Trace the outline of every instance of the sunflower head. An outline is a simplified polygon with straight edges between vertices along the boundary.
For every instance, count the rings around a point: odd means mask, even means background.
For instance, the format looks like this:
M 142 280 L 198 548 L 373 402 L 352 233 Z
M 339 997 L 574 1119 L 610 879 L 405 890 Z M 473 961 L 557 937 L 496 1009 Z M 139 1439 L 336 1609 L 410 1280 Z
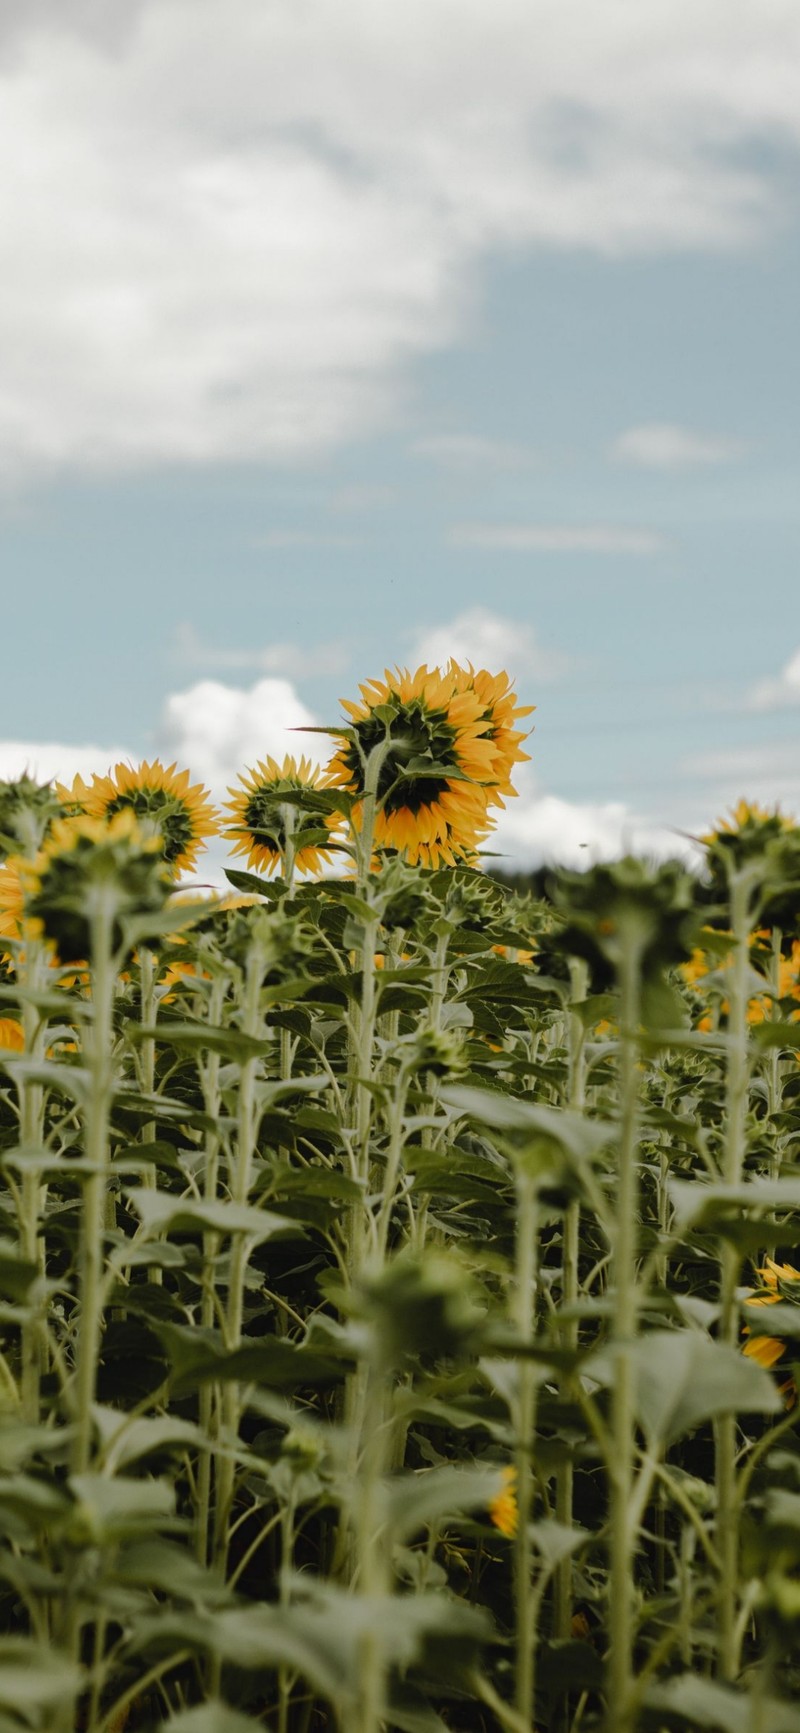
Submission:
M 517 1471 L 513 1466 L 507 1465 L 501 1471 L 501 1481 L 499 1491 L 489 1505 L 489 1516 L 493 1524 L 506 1538 L 513 1539 L 518 1531 L 519 1515 L 516 1491 Z
M 741 800 L 726 819 L 720 820 L 714 830 L 703 838 L 707 851 L 707 867 L 711 896 L 725 904 L 736 876 L 744 875 L 749 888 L 751 917 L 790 930 L 800 907 L 800 826 L 776 807 L 772 810 Z
M 342 701 L 351 725 L 341 731 L 342 742 L 329 767 L 332 781 L 352 796 L 354 828 L 361 829 L 364 795 L 374 790 L 376 797 L 375 843 L 378 848 L 402 853 L 411 865 L 439 866 L 474 860 L 476 850 L 491 828 L 488 804 L 509 791 L 510 764 L 523 755 L 517 750 L 520 737 L 510 725 L 518 714 L 504 676 L 478 675 L 451 662 L 446 670 L 386 670 L 384 678 L 361 685 L 361 703 Z
M 24 925 L 32 935 L 44 937 L 64 965 L 84 960 L 92 954 L 94 913 L 101 903 L 111 911 L 112 947 L 119 951 L 123 938 L 121 922 L 126 918 L 158 914 L 172 885 L 157 835 L 143 835 L 132 811 L 118 811 L 109 820 L 80 816 L 55 821 L 45 845 L 33 861 L 11 862 L 18 870 L 24 902 Z
M 208 797 L 208 791 L 200 784 L 191 784 L 189 770 L 178 771 L 175 763 L 166 767 L 157 759 L 150 763 L 144 761 L 136 767 L 119 762 L 107 776 L 93 776 L 91 786 L 76 776 L 71 790 L 57 786 L 58 796 L 71 811 L 102 820 L 130 810 L 139 822 L 142 835 L 151 835 L 157 839 L 163 858 L 173 877 L 194 868 L 198 854 L 208 838 L 218 833 L 218 816 Z
M 338 816 L 331 808 L 328 776 L 303 757 L 298 762 L 288 754 L 280 765 L 270 755 L 239 777 L 239 787 L 228 789 L 231 797 L 224 810 L 231 817 L 222 834 L 233 842 L 232 854 L 245 854 L 248 865 L 270 873 L 282 866 L 288 879 L 294 869 L 302 873 L 317 873 L 332 859 L 329 850 Z
M 13 780 L 0 781 L 0 860 L 9 855 L 34 855 L 42 844 L 53 819 L 63 815 L 63 807 L 51 783 L 40 784 L 24 772 L 22 776 Z
M 798 1307 L 798 1337 L 800 1337 L 800 1270 L 789 1264 L 778 1264 L 767 1256 L 764 1265 L 756 1271 L 760 1281 L 759 1287 L 750 1291 L 745 1303 L 749 1307 L 768 1306 L 782 1302 Z M 787 1345 L 783 1339 L 756 1332 L 751 1326 L 745 1326 L 744 1333 L 747 1339 L 742 1352 L 767 1369 L 772 1369 L 783 1356 Z

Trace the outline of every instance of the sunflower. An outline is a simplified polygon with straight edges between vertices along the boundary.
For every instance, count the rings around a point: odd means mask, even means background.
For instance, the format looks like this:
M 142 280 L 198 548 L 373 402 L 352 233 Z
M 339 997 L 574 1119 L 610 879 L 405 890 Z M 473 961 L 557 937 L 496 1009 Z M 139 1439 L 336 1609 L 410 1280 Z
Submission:
M 143 761 L 137 768 L 119 762 L 107 776 L 94 775 L 90 787 L 77 775 L 70 791 L 57 784 L 57 793 L 64 803 L 93 818 L 102 819 L 111 818 L 120 811 L 131 810 L 139 821 L 144 833 L 149 829 L 160 838 L 163 857 L 173 876 L 194 869 L 197 857 L 207 838 L 218 833 L 218 815 L 208 798 L 208 791 L 200 783 L 190 784 L 189 770 L 178 772 L 176 762 L 166 767 L 157 759 L 150 763 Z
M 723 955 L 713 941 L 727 938 L 727 934 L 715 934 L 713 929 L 703 928 L 700 937 L 711 934 L 711 948 L 694 948 L 688 961 L 679 967 L 685 983 L 703 999 L 709 998 L 709 977 L 715 975 L 711 987 L 719 991 L 721 978 L 733 964 L 733 951 Z M 778 962 L 777 996 L 779 1000 L 800 1000 L 800 940 L 793 939 L 786 954 L 781 955 Z M 769 1019 L 775 1001 L 770 990 L 749 998 L 747 1010 L 747 1022 L 752 1026 Z M 749 935 L 748 943 L 751 950 L 766 946 L 771 940 L 770 928 L 760 928 Z M 696 1026 L 700 1032 L 708 1032 L 714 1028 L 711 1010 L 701 1012 Z M 727 997 L 721 996 L 718 1003 L 719 1014 L 727 1016 L 730 1008 Z M 788 1013 L 788 1021 L 800 1021 L 800 1004 Z
M 17 1019 L 9 1018 L 0 1018 L 0 1051 L 25 1052 L 25 1037 L 22 1025 Z
M 105 902 L 113 908 L 111 943 L 115 951 L 126 942 L 120 922 L 123 917 L 156 917 L 163 909 L 172 884 L 160 837 L 151 828 L 144 834 L 130 805 L 105 818 L 92 817 L 84 813 L 53 821 L 47 840 L 33 861 L 19 858 L 9 864 L 18 868 L 24 899 L 24 931 L 46 941 L 62 964 L 77 964 L 81 969 L 91 952 L 93 934 L 92 915 L 96 887 L 103 886 Z
M 24 906 L 24 896 L 17 861 L 13 860 L 0 866 L 0 939 L 4 938 L 19 939 L 23 932 Z
M 513 1539 L 517 1532 L 519 1519 L 519 1513 L 516 1492 L 517 1470 L 509 1464 L 501 1470 L 501 1489 L 489 1505 L 489 1515 L 492 1522 L 505 1537 Z
M 239 787 L 228 788 L 232 799 L 224 806 L 232 821 L 223 833 L 233 844 L 232 853 L 246 855 L 247 865 L 271 873 L 281 865 L 288 880 L 294 869 L 302 873 L 317 873 L 331 861 L 331 855 L 324 845 L 326 836 L 338 821 L 336 816 L 320 808 L 319 793 L 330 786 L 330 777 L 304 757 L 298 763 L 292 755 L 286 755 L 281 765 L 269 755 L 239 777 Z M 297 797 L 306 796 L 305 803 Z
M 798 1305 L 798 1296 L 793 1290 L 800 1281 L 800 1270 L 788 1264 L 779 1265 L 768 1257 L 764 1266 L 757 1271 L 762 1283 L 761 1289 L 752 1292 L 745 1302 L 749 1306 L 768 1306 L 787 1300 L 793 1304 Z M 769 1370 L 781 1359 L 787 1343 L 782 1339 L 762 1334 L 754 1334 L 749 1326 L 744 1327 L 748 1339 L 743 1349 L 744 1354 Z M 798 1335 L 800 1335 L 800 1308 L 798 1314 Z
M 366 762 L 375 747 L 387 747 L 379 773 L 374 841 L 377 847 L 402 852 L 409 863 L 434 867 L 474 860 L 475 852 L 492 826 L 488 806 L 510 791 L 509 774 L 512 763 L 519 758 L 518 736 L 511 725 L 517 713 L 505 676 L 476 675 L 451 662 L 446 670 L 386 670 L 384 680 L 374 680 L 361 685 L 361 703 L 342 702 L 351 723 L 328 769 L 333 783 L 356 796 L 352 819 L 357 830 L 362 825 Z

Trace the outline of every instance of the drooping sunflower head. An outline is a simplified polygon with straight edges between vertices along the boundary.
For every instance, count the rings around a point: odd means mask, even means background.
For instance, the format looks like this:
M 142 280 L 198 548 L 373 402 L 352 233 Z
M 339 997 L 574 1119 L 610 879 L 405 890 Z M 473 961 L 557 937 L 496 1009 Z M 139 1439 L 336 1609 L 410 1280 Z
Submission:
M 245 854 L 248 866 L 271 873 L 282 866 L 288 875 L 295 869 L 302 873 L 317 873 L 332 859 L 328 847 L 337 819 L 323 793 L 330 787 L 330 778 L 306 759 L 286 755 L 281 765 L 269 755 L 239 777 L 239 786 L 230 788 L 231 799 L 224 808 L 231 820 L 222 834 L 233 842 L 232 854 Z
M 24 903 L 23 930 L 46 941 L 63 965 L 92 957 L 95 918 L 101 906 L 109 920 L 111 948 L 118 951 L 123 942 L 123 923 L 126 918 L 159 916 L 172 884 L 158 836 L 143 834 L 132 810 L 119 810 L 108 819 L 80 815 L 55 821 L 45 844 L 33 861 L 17 859 L 9 864 L 19 872 Z
M 174 877 L 193 869 L 198 855 L 208 838 L 218 833 L 218 816 L 208 797 L 208 791 L 200 784 L 191 784 L 189 770 L 178 771 L 175 763 L 166 767 L 157 759 L 150 763 L 143 761 L 137 768 L 119 762 L 107 776 L 94 775 L 90 786 L 77 776 L 70 791 L 59 786 L 57 792 L 61 799 L 75 811 L 100 819 L 112 818 L 116 813 L 130 810 L 138 820 L 143 834 L 158 837 L 164 861 Z
M 749 881 L 752 922 L 760 919 L 785 930 L 791 930 L 800 909 L 800 825 L 777 807 L 771 810 L 741 799 L 728 818 L 720 820 L 712 831 L 701 839 L 706 846 L 709 889 L 713 897 L 723 903 L 731 894 L 735 876 L 745 874 Z
M 505 689 L 477 688 L 473 674 L 451 662 L 446 670 L 386 670 L 384 678 L 361 685 L 361 703 L 342 701 L 351 725 L 342 731 L 342 742 L 329 767 L 332 781 L 355 797 L 353 820 L 359 829 L 370 761 L 374 752 L 379 759 L 375 844 L 380 848 L 402 852 L 410 863 L 434 866 L 470 861 L 491 827 L 488 802 L 508 787 L 511 745 L 503 729 L 509 720 L 506 709 L 502 725 L 493 707 L 505 699 Z
M 0 781 L 0 859 L 20 853 L 33 856 L 41 845 L 54 818 L 63 815 L 63 807 L 51 783 L 39 783 L 25 772 L 17 779 Z

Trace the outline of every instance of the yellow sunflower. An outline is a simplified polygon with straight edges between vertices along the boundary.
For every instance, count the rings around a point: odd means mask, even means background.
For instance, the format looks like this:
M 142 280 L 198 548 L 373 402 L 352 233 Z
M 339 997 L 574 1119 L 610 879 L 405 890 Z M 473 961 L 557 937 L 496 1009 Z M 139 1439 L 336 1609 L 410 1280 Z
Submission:
M 17 1019 L 9 1018 L 0 1018 L 0 1051 L 25 1052 L 25 1038 L 22 1025 Z
M 378 780 L 375 846 L 404 854 L 409 863 L 433 867 L 470 861 L 493 824 L 487 807 L 511 787 L 508 780 L 511 763 L 520 755 L 511 725 L 515 712 L 506 676 L 481 676 L 480 691 L 473 673 L 451 662 L 446 670 L 386 670 L 384 680 L 374 680 L 361 685 L 361 703 L 342 701 L 351 723 L 329 767 L 332 782 L 356 797 L 352 818 L 357 830 L 362 824 L 366 761 L 375 747 L 389 743 Z
M 208 798 L 208 791 L 199 783 L 191 784 L 189 770 L 178 771 L 175 763 L 166 767 L 157 759 L 149 763 L 145 760 L 137 767 L 120 763 L 106 776 L 93 775 L 91 787 L 79 776 L 75 778 L 71 791 L 57 784 L 57 793 L 64 803 L 95 819 L 111 818 L 120 811 L 132 810 L 146 835 L 149 829 L 160 838 L 163 857 L 173 876 L 192 870 L 207 838 L 219 833 L 218 814 Z
M 304 873 L 319 873 L 332 858 L 325 846 L 326 835 L 332 831 L 337 818 L 324 809 L 313 798 L 330 786 L 330 777 L 307 759 L 286 755 L 281 765 L 269 755 L 239 777 L 239 787 L 228 788 L 231 799 L 224 808 L 232 821 L 222 833 L 233 842 L 232 853 L 246 855 L 247 865 L 271 873 L 280 867 L 289 880 L 294 870 Z M 296 797 L 306 795 L 305 803 Z
M 733 965 L 733 951 L 722 957 L 702 948 L 695 948 L 687 961 L 680 966 L 680 973 L 688 985 L 702 998 L 706 997 L 709 989 L 706 985 L 711 974 L 719 977 Z M 778 966 L 777 997 L 782 1000 L 791 998 L 800 1001 L 800 940 L 794 939 L 786 955 L 781 956 Z M 750 1025 L 761 1023 L 770 1016 L 774 1001 L 771 993 L 765 992 L 748 999 L 747 1020 Z M 749 935 L 749 948 L 757 949 L 769 943 L 771 936 L 769 928 L 760 928 Z M 699 1031 L 708 1032 L 714 1028 L 712 1013 L 709 1009 L 702 1013 L 696 1025 Z M 728 998 L 721 996 L 717 1006 L 721 1015 L 727 1016 L 730 1008 Z M 789 1012 L 788 1021 L 800 1021 L 800 1003 L 797 1009 Z M 713 985 L 719 989 L 718 978 Z M 724 938 L 727 934 L 715 935 Z M 703 929 L 712 933 L 714 929 Z
M 779 1265 L 768 1257 L 764 1266 L 757 1271 L 762 1283 L 761 1288 L 750 1295 L 746 1302 L 748 1307 L 773 1305 L 787 1299 L 797 1305 L 798 1300 L 792 1289 L 800 1280 L 800 1270 L 788 1264 Z M 779 1338 L 754 1333 L 749 1326 L 745 1326 L 745 1333 L 748 1338 L 742 1352 L 767 1369 L 773 1368 L 781 1358 L 786 1348 L 786 1342 Z M 800 1335 L 800 1309 L 797 1315 Z
M 503 1468 L 501 1472 L 501 1489 L 489 1505 L 490 1520 L 506 1538 L 513 1539 L 517 1532 L 519 1519 L 519 1513 L 516 1493 L 517 1471 L 512 1465 Z
M 22 936 L 24 911 L 24 893 L 16 860 L 0 865 L 0 939 L 5 938 L 18 939 Z

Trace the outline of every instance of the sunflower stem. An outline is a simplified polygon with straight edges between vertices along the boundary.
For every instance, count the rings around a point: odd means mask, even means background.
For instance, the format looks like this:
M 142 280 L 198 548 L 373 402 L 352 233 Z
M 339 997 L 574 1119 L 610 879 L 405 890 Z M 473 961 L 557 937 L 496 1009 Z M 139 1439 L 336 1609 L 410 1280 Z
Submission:
M 236 1156 L 231 1181 L 231 1194 L 234 1202 L 245 1205 L 249 1196 L 257 1129 L 255 1082 L 259 1059 L 257 1055 L 246 1058 L 241 1067 L 238 1095 Z M 232 1244 L 225 1332 L 227 1349 L 230 1353 L 241 1345 L 246 1275 L 252 1244 L 249 1235 L 235 1234 Z M 215 1523 L 215 1557 L 223 1562 L 227 1553 L 228 1528 L 235 1487 L 235 1465 L 230 1456 L 224 1456 L 218 1465 Z M 252 941 L 246 960 L 242 1025 L 243 1032 L 252 1037 L 258 1036 L 260 1023 L 260 996 L 264 959 L 261 948 Z M 222 1397 L 222 1417 L 229 1444 L 236 1443 L 241 1417 L 241 1389 L 234 1379 L 225 1384 Z
M 206 1131 L 204 1165 L 204 1197 L 207 1202 L 217 1202 L 220 1140 L 216 1126 L 221 1106 L 220 1077 L 221 1056 L 218 1051 L 208 1050 L 200 1067 L 201 1083 L 205 1113 L 216 1129 Z M 199 1561 L 204 1564 L 208 1561 L 212 1496 L 212 1451 L 208 1448 L 201 1451 L 197 1472 L 196 1531 L 196 1551 Z M 203 1237 L 203 1284 L 201 1308 L 201 1324 L 204 1329 L 213 1329 L 216 1319 L 215 1267 L 219 1241 L 217 1233 L 208 1230 Z M 219 1414 L 220 1386 L 207 1383 L 201 1387 L 199 1398 L 199 1424 L 204 1437 L 211 1442 L 213 1417 Z M 212 1028 L 220 1024 L 226 988 L 225 980 L 218 976 L 212 983 L 208 1003 L 208 1019 Z
M 731 874 L 731 920 L 734 952 L 730 971 L 725 1114 L 723 1124 L 723 1180 L 732 1188 L 741 1184 L 746 1150 L 746 1122 L 749 1076 L 747 1011 L 750 936 L 752 921 L 752 867 Z M 736 1488 L 736 1415 L 721 1415 L 715 1424 L 717 1517 L 716 1538 L 720 1562 L 717 1607 L 717 1672 L 722 1681 L 733 1682 L 737 1676 L 739 1646 L 736 1633 L 739 1515 Z M 738 1314 L 736 1293 L 742 1260 L 737 1246 L 728 1240 L 723 1240 L 720 1253 L 720 1340 L 735 1347 L 738 1340 Z
M 636 1544 L 636 1525 L 634 1521 L 634 1350 L 638 1315 L 636 1276 L 639 1189 L 637 1159 L 638 1111 L 638 1031 L 641 1013 L 640 944 L 635 929 L 623 927 L 619 975 L 620 999 L 620 1127 L 616 1222 L 612 1267 L 614 1290 L 613 1341 L 614 1379 L 611 1414 L 609 1631 L 610 1639 L 606 1712 L 608 1733 L 632 1733 L 636 1723 L 633 1658 L 635 1632 L 633 1575 Z
M 571 958 L 569 962 L 572 1009 L 569 1021 L 569 1080 L 568 1105 L 574 1111 L 581 1112 L 585 1104 L 585 1031 L 580 1017 L 574 1007 L 585 998 L 588 982 L 588 967 L 583 959 Z M 563 1270 L 562 1285 L 563 1307 L 568 1310 L 574 1309 L 579 1296 L 580 1205 L 578 1198 L 571 1198 L 566 1207 L 563 1228 Z M 555 1615 L 556 1635 L 565 1641 L 570 1637 L 573 1612 L 573 1561 L 568 1557 L 557 1567 L 555 1583 Z M 567 1527 L 573 1521 L 574 1467 L 571 1453 L 567 1452 L 559 1462 L 556 1480 L 556 1517 Z M 578 1322 L 573 1316 L 564 1325 L 564 1345 L 573 1352 L 578 1346 Z M 569 1373 L 561 1381 L 563 1398 L 568 1397 Z
M 532 1728 L 535 1697 L 537 1634 L 535 1626 L 537 1604 L 532 1577 L 533 1567 L 532 1519 L 534 1487 L 533 1460 L 537 1399 L 537 1371 L 529 1356 L 520 1357 L 514 1420 L 518 1515 L 514 1546 L 514 1585 L 516 1640 L 514 1675 L 514 1703 L 522 1725 Z M 538 1269 L 538 1200 L 536 1179 L 520 1165 L 516 1177 L 517 1223 L 512 1314 L 521 1346 L 530 1346 L 534 1339 Z
M 38 1424 L 40 1410 L 40 1378 L 46 1363 L 46 1335 L 41 1303 L 35 1296 L 29 1302 L 29 1310 L 23 1321 L 21 1335 L 21 1391 L 23 1416 L 30 1425 Z M 21 1188 L 20 1257 L 38 1268 L 40 1280 L 45 1275 L 44 1241 L 39 1234 L 43 1192 L 39 1167 L 24 1170 Z M 19 1087 L 20 1141 L 30 1160 L 41 1147 L 44 1134 L 44 1092 L 41 1084 L 26 1076 Z M 26 996 L 21 1007 L 26 1059 L 35 1063 L 43 1059 L 46 1024 L 35 1005 Z M 31 937 L 26 943 L 23 976 L 24 987 L 34 992 L 41 984 L 42 970 L 46 961 L 43 945 Z

